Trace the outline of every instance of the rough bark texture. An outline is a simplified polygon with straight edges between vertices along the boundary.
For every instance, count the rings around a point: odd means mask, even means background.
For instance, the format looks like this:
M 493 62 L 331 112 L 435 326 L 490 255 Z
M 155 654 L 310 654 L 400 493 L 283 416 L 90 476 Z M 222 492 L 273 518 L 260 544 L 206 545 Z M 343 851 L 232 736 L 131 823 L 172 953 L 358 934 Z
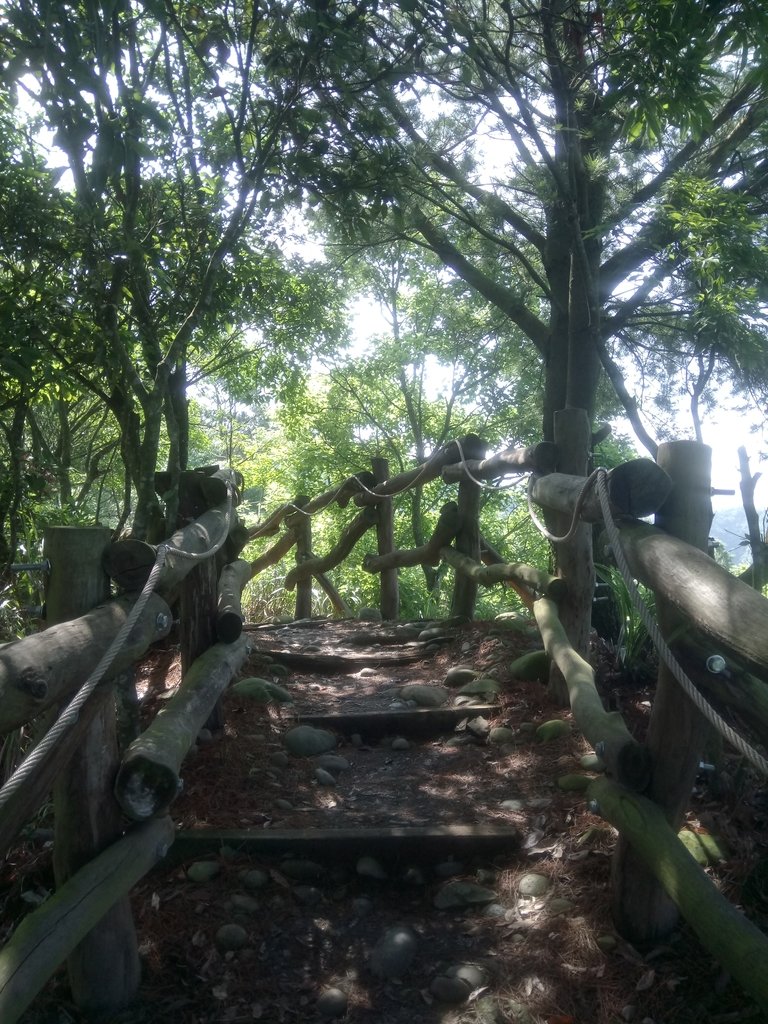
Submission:
M 711 727 L 683 691 L 666 664 L 661 661 L 647 739 L 654 770 L 648 794 L 676 833 L 688 804 L 705 741 Z M 658 460 L 673 480 L 674 486 L 669 498 L 656 517 L 658 526 L 671 535 L 677 536 L 700 549 L 706 550 L 712 515 L 710 495 L 711 481 L 711 449 L 697 442 L 682 441 L 659 445 Z M 669 933 L 677 922 L 677 908 L 627 836 L 622 835 L 613 862 L 614 920 L 619 931 L 633 942 L 646 945 Z M 677 608 L 661 594 L 656 594 L 657 621 L 666 640 L 683 624 Z
M 56 777 L 53 792 L 54 814 L 54 842 L 53 863 L 57 889 L 120 836 L 122 819 L 111 789 L 119 760 L 114 697 L 110 687 L 106 700 L 99 700 L 97 709 L 69 760 Z M 67 969 L 74 1004 L 84 1011 L 115 1011 L 133 1000 L 141 980 L 137 940 L 129 899 L 122 895 L 68 956 Z M 55 624 L 81 615 L 109 596 L 109 580 L 102 568 L 102 555 L 112 536 L 107 529 L 56 528 L 45 531 L 45 551 L 51 563 L 50 583 L 47 594 L 48 621 Z
M 592 602 L 594 591 L 595 577 L 592 553 L 592 532 L 587 524 L 575 524 L 570 539 L 555 546 L 558 575 L 567 582 L 567 594 L 560 606 L 560 619 L 569 641 L 580 656 L 585 659 L 588 652 Z M 587 412 L 579 407 L 559 410 L 555 415 L 555 440 L 558 450 L 558 467 L 561 472 L 577 476 L 586 476 L 591 438 L 591 428 Z M 568 688 L 560 670 L 554 662 L 550 670 L 549 689 L 554 699 L 564 707 L 568 704 Z M 558 512 L 552 519 L 559 535 L 565 535 L 571 528 L 572 516 Z
M 404 567 L 424 564 L 436 565 L 441 561 L 440 549 L 451 542 L 460 528 L 460 516 L 455 502 L 449 502 L 442 506 L 439 519 L 432 536 L 427 543 L 416 548 L 405 550 L 395 550 L 385 555 L 376 556 L 369 554 L 363 559 L 363 568 L 369 572 L 378 572 L 390 567 Z
M 116 900 L 125 898 L 135 884 L 166 854 L 173 840 L 174 828 L 168 817 L 148 822 L 133 829 L 78 872 L 38 909 L 26 916 L 0 953 L 0 1019 L 5 1024 L 15 1024 L 56 969 L 103 917 Z
M 534 603 L 534 612 L 547 653 L 557 663 L 568 688 L 570 704 L 577 726 L 593 746 L 598 749 L 609 773 L 625 786 L 641 792 L 646 788 L 650 779 L 651 765 L 649 751 L 634 740 L 618 712 L 606 712 L 596 688 L 592 669 L 588 662 L 578 655 L 569 642 L 558 616 L 556 605 L 545 597 Z
M 52 626 L 42 632 L 7 645 L 0 650 L 0 735 L 20 726 L 76 690 L 104 655 L 135 604 L 135 597 L 124 596 L 99 607 L 75 620 Z M 109 671 L 110 676 L 125 670 L 155 642 L 169 634 L 173 620 L 168 605 L 158 595 L 152 595 L 124 645 L 117 655 Z
M 384 620 L 397 620 L 399 612 L 399 597 L 398 572 L 396 567 L 390 567 L 380 571 L 380 610 Z M 377 551 L 379 556 L 385 556 L 394 550 L 394 504 L 390 497 L 379 504 L 379 519 L 377 523 Z M 388 479 L 389 464 L 387 459 L 378 457 L 372 459 L 372 469 L 377 484 L 382 483 Z
M 649 459 L 637 459 L 623 464 L 608 472 L 606 483 L 611 509 L 614 515 L 627 515 L 639 518 L 655 513 L 669 496 L 672 486 L 671 481 L 663 469 Z M 543 507 L 572 515 L 581 498 L 579 514 L 582 522 L 595 523 L 604 520 L 596 487 L 590 487 L 589 492 L 582 498 L 586 477 L 569 475 L 562 472 L 557 472 L 534 480 L 531 493 L 532 500 Z
M 681 842 L 660 808 L 649 800 L 623 790 L 609 779 L 601 778 L 593 781 L 587 792 L 588 799 L 595 801 L 602 816 L 618 829 L 631 845 L 639 860 L 653 876 L 690 925 L 704 946 L 754 999 L 764 1014 L 768 1013 L 768 972 L 764 969 L 768 958 L 768 938 L 723 896 Z
M 125 813 L 134 820 L 142 820 L 164 811 L 176 796 L 180 785 L 179 772 L 182 762 L 219 697 L 243 663 L 248 649 L 246 638 L 242 637 L 232 644 L 216 644 L 199 657 L 184 677 L 178 690 L 149 727 L 126 751 L 115 784 L 116 796 Z

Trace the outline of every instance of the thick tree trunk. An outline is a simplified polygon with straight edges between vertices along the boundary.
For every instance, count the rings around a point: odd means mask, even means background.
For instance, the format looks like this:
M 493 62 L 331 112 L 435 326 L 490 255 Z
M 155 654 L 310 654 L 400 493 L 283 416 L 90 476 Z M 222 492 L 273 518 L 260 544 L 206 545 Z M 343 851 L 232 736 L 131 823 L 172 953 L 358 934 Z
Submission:
M 561 623 L 572 646 L 583 659 L 588 657 L 592 602 L 594 593 L 595 577 L 592 553 L 592 532 L 589 524 L 575 523 L 569 540 L 555 544 L 557 573 L 567 583 L 567 594 L 561 601 L 559 611 Z M 555 441 L 558 452 L 558 469 L 563 473 L 578 476 L 587 476 L 591 435 L 590 421 L 584 408 L 560 409 L 555 415 Z M 568 705 L 568 688 L 561 671 L 554 661 L 550 669 L 549 690 L 553 698 L 564 707 Z M 565 535 L 572 526 L 571 515 L 559 513 L 552 518 L 558 535 Z

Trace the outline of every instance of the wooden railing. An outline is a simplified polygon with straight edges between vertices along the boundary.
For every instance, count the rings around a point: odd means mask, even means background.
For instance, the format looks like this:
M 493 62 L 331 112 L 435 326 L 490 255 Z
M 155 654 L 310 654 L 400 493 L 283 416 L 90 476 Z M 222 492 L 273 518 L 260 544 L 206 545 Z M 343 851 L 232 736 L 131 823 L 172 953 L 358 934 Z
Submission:
M 287 590 L 296 590 L 296 616 L 311 615 L 312 579 L 318 580 L 340 613 L 346 609 L 327 573 L 349 556 L 361 536 L 376 528 L 378 553 L 364 558 L 363 569 L 381 575 L 382 614 L 397 616 L 397 571 L 403 566 L 448 564 L 455 572 L 451 613 L 472 617 L 477 587 L 508 583 L 533 611 L 552 663 L 559 669 L 576 724 L 606 761 L 609 778 L 593 783 L 589 795 L 595 809 L 617 826 L 710 948 L 764 1009 L 768 1007 L 768 976 L 747 966 L 757 957 L 768 957 L 768 940 L 731 909 L 727 911 L 730 945 L 719 940 L 722 899 L 690 857 L 683 857 L 669 814 L 643 796 L 656 763 L 652 751 L 632 737 L 618 714 L 604 711 L 590 667 L 561 623 L 558 610 L 569 598 L 570 579 L 538 568 L 504 561 L 483 539 L 478 512 L 481 483 L 511 474 L 532 473 L 531 499 L 545 510 L 592 525 L 604 517 L 596 495 L 584 491 L 585 477 L 557 472 L 557 449 L 548 443 L 487 456 L 480 440 L 472 435 L 446 445 L 423 464 L 389 479 L 381 459 L 315 498 L 301 497 L 280 507 L 261 523 L 248 528 L 228 511 L 237 481 L 231 470 L 211 476 L 186 475 L 187 503 L 198 516 L 166 541 L 168 553 L 148 602 L 108 672 L 112 683 L 171 628 L 171 606 L 180 600 L 186 612 L 180 623 L 182 648 L 189 617 L 211 624 L 207 649 L 189 654 L 179 689 L 150 726 L 121 753 L 115 784 L 103 787 L 102 803 L 139 823 L 121 837 L 93 838 L 77 869 L 69 870 L 53 898 L 26 918 L 0 953 L 0 1020 L 13 1024 L 62 960 L 69 958 L 74 997 L 82 1007 L 115 1008 L 132 998 L 138 976 L 124 971 L 125 985 L 105 991 L 102 964 L 98 978 L 73 962 L 74 950 L 109 907 L 118 903 L 173 842 L 173 827 L 167 812 L 177 792 L 182 761 L 247 655 L 240 596 L 247 582 L 295 548 L 297 562 L 284 579 Z M 718 699 L 750 712 L 768 737 L 768 699 L 758 676 L 768 671 L 768 602 L 682 539 L 639 521 L 667 505 L 677 486 L 675 474 L 644 458 L 619 466 L 606 476 L 609 501 L 632 572 L 673 608 L 676 625 L 669 639 L 699 683 Z M 6 733 L 69 698 L 105 651 L 131 611 L 157 560 L 157 547 L 130 541 L 104 545 L 98 560 L 125 594 L 0 650 L 0 733 Z M 110 688 L 98 688 L 52 754 L 33 770 L 0 811 L 0 845 L 5 851 L 26 821 L 32 817 L 69 761 L 113 704 Z M 458 486 L 457 500 L 445 504 L 431 538 L 422 546 L 402 551 L 393 547 L 392 510 L 398 495 L 438 478 Z M 312 553 L 311 519 L 333 503 L 354 511 L 335 544 L 323 556 Z M 204 554 L 225 530 L 228 538 L 214 573 L 194 574 L 195 564 L 173 554 L 174 550 Z M 744 682 L 737 689 L 701 667 L 715 644 Z M 249 539 L 277 536 L 269 550 L 250 560 L 238 556 Z M 127 922 L 119 948 L 123 961 L 135 958 L 135 939 Z M 637 838 L 640 818 L 658 840 L 657 846 Z M 52 578 L 71 569 L 51 556 Z M 72 828 L 62 804 L 61 834 Z

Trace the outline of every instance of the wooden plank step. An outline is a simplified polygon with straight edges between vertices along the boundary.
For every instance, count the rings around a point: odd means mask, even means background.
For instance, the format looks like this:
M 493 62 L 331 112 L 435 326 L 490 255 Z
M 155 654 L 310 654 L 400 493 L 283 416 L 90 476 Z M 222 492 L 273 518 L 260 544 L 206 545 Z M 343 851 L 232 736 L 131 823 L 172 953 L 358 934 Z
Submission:
M 383 861 L 435 862 L 452 856 L 457 859 L 515 853 L 522 839 L 519 830 L 510 825 L 484 824 L 444 824 L 446 825 L 287 829 L 230 829 L 200 828 L 179 831 L 168 855 L 174 861 L 218 853 L 223 846 L 254 856 L 275 858 L 291 854 L 319 861 L 355 860 L 365 853 Z
M 466 718 L 485 717 L 499 713 L 498 705 L 474 705 L 456 708 L 452 707 L 424 708 L 362 712 L 348 712 L 309 714 L 299 714 L 300 722 L 318 728 L 323 728 L 349 736 L 356 733 L 365 739 L 379 739 L 384 736 L 393 735 L 416 738 L 436 737 L 447 732 L 453 732 L 457 724 Z

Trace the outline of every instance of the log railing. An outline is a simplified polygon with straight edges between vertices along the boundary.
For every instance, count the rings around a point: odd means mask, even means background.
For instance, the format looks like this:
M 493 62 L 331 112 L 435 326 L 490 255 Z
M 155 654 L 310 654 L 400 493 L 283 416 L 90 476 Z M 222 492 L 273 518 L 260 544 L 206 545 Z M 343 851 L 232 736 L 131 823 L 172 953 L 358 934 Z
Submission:
M 185 754 L 248 653 L 242 633 L 242 591 L 250 580 L 296 547 L 296 565 L 285 575 L 286 590 L 297 588 L 297 614 L 311 615 L 311 580 L 318 580 L 340 610 L 345 606 L 326 573 L 342 562 L 369 528 L 377 527 L 378 551 L 365 557 L 362 568 L 389 580 L 382 588 L 383 611 L 395 618 L 397 570 L 403 566 L 448 564 L 454 571 L 453 612 L 471 616 L 476 586 L 511 585 L 534 612 L 548 655 L 563 678 L 576 724 L 601 754 L 613 783 L 594 786 L 593 804 L 622 830 L 623 808 L 646 788 L 653 768 L 650 752 L 630 735 L 619 715 L 604 710 L 588 663 L 576 649 L 557 608 L 567 603 L 571 579 L 518 563 L 507 563 L 481 538 L 477 497 L 483 482 L 514 474 L 532 473 L 531 500 L 564 523 L 574 516 L 587 525 L 602 521 L 598 497 L 584 489 L 585 477 L 557 472 L 557 449 L 549 442 L 487 456 L 480 440 L 472 436 L 444 446 L 422 465 L 387 479 L 380 460 L 372 473 L 359 471 L 315 498 L 302 497 L 281 506 L 255 527 L 229 521 L 222 496 L 234 478 L 230 470 L 205 483 L 192 477 L 180 509 L 198 514 L 167 541 L 168 555 L 151 597 L 109 672 L 115 677 L 172 628 L 170 605 L 181 597 L 194 564 L 174 555 L 174 550 L 204 553 L 226 529 L 229 537 L 212 577 L 218 593 L 203 595 L 211 622 L 211 645 L 187 664 L 179 690 L 146 731 L 125 750 L 114 791 L 121 810 L 138 824 L 64 882 L 53 901 L 29 916 L 0 955 L 0 1020 L 14 1022 L 44 982 L 106 909 L 120 899 L 172 841 L 173 828 L 165 814 L 180 786 L 180 770 Z M 734 688 L 713 677 L 711 689 L 724 701 L 755 712 L 768 736 L 768 706 L 759 677 L 768 671 L 768 602 L 684 541 L 637 521 L 664 506 L 675 483 L 657 464 L 642 458 L 617 467 L 606 477 L 609 500 L 633 574 L 671 603 L 690 625 L 669 639 L 694 664 L 712 647 L 733 658 L 729 667 L 754 685 Z M 156 560 L 157 548 L 129 541 L 111 545 L 103 562 L 116 584 L 129 592 L 67 622 L 0 649 L 0 735 L 71 696 L 126 619 Z M 0 846 L 5 850 L 45 797 L 51 782 L 87 735 L 107 697 L 99 690 L 83 709 L 79 722 L 0 814 Z M 381 515 L 405 491 L 436 479 L 458 485 L 458 500 L 444 504 L 432 537 L 422 546 L 398 551 Z M 357 510 L 329 552 L 319 556 L 312 552 L 311 519 L 334 503 L 345 509 L 352 501 Z M 689 915 L 688 882 L 681 899 L 658 857 L 647 855 L 640 852 L 685 915 Z M 237 556 L 249 540 L 277 536 L 269 549 L 250 559 Z M 710 927 L 698 929 L 704 943 L 719 955 L 719 945 L 709 943 Z M 84 1009 L 92 996 L 86 991 L 77 995 Z M 754 956 L 755 936 L 748 932 L 749 956 Z M 61 923 L 78 919 L 71 932 Z M 739 964 L 728 965 L 740 981 Z M 728 911 L 729 927 L 739 930 Z

